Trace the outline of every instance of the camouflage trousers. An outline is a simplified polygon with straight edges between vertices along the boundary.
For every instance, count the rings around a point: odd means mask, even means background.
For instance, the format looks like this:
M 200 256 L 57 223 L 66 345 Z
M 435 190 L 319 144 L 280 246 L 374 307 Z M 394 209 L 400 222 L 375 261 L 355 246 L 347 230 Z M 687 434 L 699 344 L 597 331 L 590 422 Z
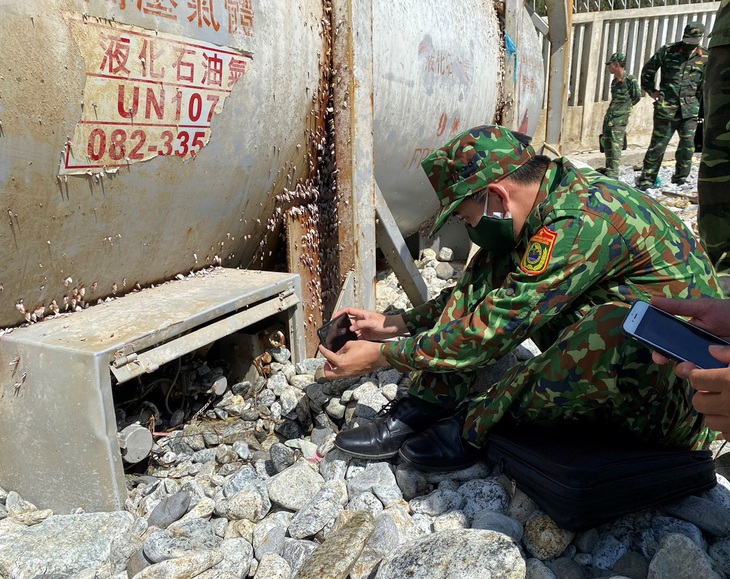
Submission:
M 672 178 L 672 182 L 683 181 L 690 174 L 692 157 L 695 150 L 694 137 L 697 127 L 698 121 L 697 117 L 684 119 L 679 118 L 671 119 L 658 118 L 655 112 L 653 123 L 653 131 L 649 146 L 643 160 L 643 169 L 637 185 L 650 187 L 654 185 L 668 144 L 675 131 L 679 134 L 679 142 L 675 155 L 675 172 Z
M 627 124 L 618 123 L 607 115 L 604 119 L 603 124 L 603 144 L 606 160 L 606 176 L 617 180 L 619 174 L 619 167 L 626 130 Z
M 698 191 L 699 195 L 698 226 L 700 237 L 707 252 L 718 273 L 730 275 L 730 45 L 712 47 L 706 68 L 704 90 L 704 103 L 705 115 L 703 149 L 699 170 Z
M 592 307 L 588 313 L 560 331 L 555 339 L 544 348 L 541 354 L 515 365 L 497 382 L 480 384 L 474 373 L 438 374 L 418 371 L 414 376 L 408 394 L 451 410 L 463 402 L 469 406 L 462 436 L 478 448 L 487 444 L 489 431 L 503 418 L 528 421 L 563 419 L 581 419 L 598 422 L 606 427 L 635 434 L 645 440 L 688 448 L 701 446 L 713 439 L 712 433 L 702 426 L 702 420 L 691 404 L 691 386 L 673 374 L 671 364 L 660 366 L 653 363 L 649 349 L 622 334 L 621 325 L 630 306 L 626 303 L 612 302 Z

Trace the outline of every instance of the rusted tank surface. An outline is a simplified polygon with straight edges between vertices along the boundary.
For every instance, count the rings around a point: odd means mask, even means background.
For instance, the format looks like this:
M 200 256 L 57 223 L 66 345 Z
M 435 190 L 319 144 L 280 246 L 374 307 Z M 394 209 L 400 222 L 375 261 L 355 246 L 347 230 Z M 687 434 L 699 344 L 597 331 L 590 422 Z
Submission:
M 267 216 L 274 212 L 275 195 L 305 175 L 320 111 L 320 72 L 325 65 L 322 0 L 206 0 L 178 2 L 167 0 L 37 0 L 0 3 L 0 187 L 2 193 L 0 326 L 14 325 L 35 314 L 95 302 L 101 297 L 122 293 L 214 263 L 235 264 L 250 262 L 265 231 Z
M 513 107 L 512 118 L 520 120 L 511 127 L 532 135 L 539 119 L 543 93 L 541 45 L 527 12 L 522 10 L 523 22 L 519 30 L 512 32 L 515 51 L 507 50 L 493 2 L 466 0 L 453 5 L 435 0 L 404 2 L 375 0 L 373 12 L 375 140 L 375 169 L 377 182 L 403 235 L 412 234 L 438 210 L 438 202 L 419 164 L 425 157 L 457 134 L 473 126 L 500 121 L 503 107 Z M 516 81 L 518 88 L 516 97 L 506 103 L 505 88 Z M 517 63 L 514 78 L 504 78 L 507 59 Z
M 327 2 L 318 0 L 35 0 L 26 2 L 0 2 L 0 220 L 0 327 L 11 326 L 55 312 L 74 309 L 212 264 L 254 267 L 279 199 L 309 175 L 325 134 L 322 130 L 327 106 L 330 28 Z M 438 209 L 419 165 L 421 159 L 460 130 L 497 119 L 503 106 L 504 64 L 508 57 L 491 1 L 465 0 L 452 10 L 437 0 L 373 0 L 374 129 L 376 178 L 403 234 L 409 235 Z M 537 122 L 542 98 L 541 63 L 535 58 L 519 60 L 516 79 L 527 81 L 527 93 L 511 103 L 523 129 L 531 133 Z M 538 37 L 529 33 L 519 41 L 519 54 L 540 55 Z

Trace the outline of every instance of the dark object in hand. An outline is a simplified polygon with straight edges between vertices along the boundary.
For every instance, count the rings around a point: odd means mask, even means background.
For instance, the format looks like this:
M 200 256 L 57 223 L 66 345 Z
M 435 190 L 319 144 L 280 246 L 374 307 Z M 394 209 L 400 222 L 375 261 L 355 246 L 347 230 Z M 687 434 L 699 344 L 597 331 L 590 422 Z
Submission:
M 350 328 L 351 323 L 348 314 L 342 314 L 323 325 L 317 332 L 323 346 L 331 351 L 336 352 L 342 348 L 346 342 L 353 340 L 357 340 L 357 335 Z

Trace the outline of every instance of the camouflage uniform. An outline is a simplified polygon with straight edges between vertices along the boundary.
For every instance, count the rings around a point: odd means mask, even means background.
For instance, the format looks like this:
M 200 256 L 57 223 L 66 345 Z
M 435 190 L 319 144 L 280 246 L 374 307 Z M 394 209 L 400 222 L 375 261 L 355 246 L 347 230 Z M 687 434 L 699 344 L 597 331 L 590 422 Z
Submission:
M 694 138 L 697 127 L 703 84 L 703 78 L 707 55 L 705 49 L 690 42 L 699 39 L 705 30 L 700 23 L 689 23 L 685 29 L 683 41 L 663 46 L 645 64 L 641 73 L 641 88 L 649 94 L 655 93 L 655 76 L 661 68 L 660 95 L 654 104 L 653 131 L 649 147 L 643 161 L 643 170 L 636 186 L 643 188 L 654 186 L 667 145 L 676 130 L 679 136 L 679 143 L 675 155 L 675 172 L 672 178 L 673 183 L 683 183 L 690 172 L 692 157 L 695 149 Z
M 614 78 L 611 83 L 611 99 L 603 121 L 603 143 L 606 159 L 606 175 L 614 179 L 618 178 L 618 171 L 628 122 L 632 107 L 641 100 L 641 93 L 637 79 L 624 71 L 620 79 Z M 624 53 L 618 52 L 612 55 L 606 65 L 617 62 L 624 66 L 626 59 Z
M 718 272 L 724 277 L 730 275 L 730 0 L 723 0 L 717 14 L 710 40 L 710 53 L 705 74 L 704 105 L 705 115 L 703 148 L 699 172 L 698 190 L 699 196 L 698 227 L 701 240 Z
M 592 171 L 579 171 L 565 158 L 551 162 L 539 188 L 547 197 L 531 210 L 516 250 L 499 257 L 482 250 L 473 257 L 456 286 L 429 302 L 403 314 L 412 337 L 383 344 L 380 351 L 395 369 L 413 372 L 409 395 L 450 409 L 467 400 L 468 412 L 462 436 L 474 445 L 482 447 L 491 428 L 505 416 L 527 420 L 582 417 L 636 433 L 648 440 L 688 447 L 703 444 L 710 436 L 691 404 L 689 383 L 674 376 L 671 365 L 654 365 L 649 349 L 622 335 L 621 324 L 632 302 L 658 295 L 682 298 L 719 295 L 716 279 L 705 254 L 686 225 L 670 211 L 630 187 Z M 464 133 L 422 163 L 442 203 L 436 230 L 463 197 L 476 193 L 503 172 L 504 165 L 488 174 L 478 169 L 509 153 L 500 149 L 485 161 L 476 161 L 472 141 L 495 127 L 478 127 Z M 475 388 L 476 370 L 500 358 L 531 337 L 543 352 L 513 367 L 499 382 Z M 445 168 L 438 155 L 459 159 Z M 458 172 L 462 180 L 449 186 Z

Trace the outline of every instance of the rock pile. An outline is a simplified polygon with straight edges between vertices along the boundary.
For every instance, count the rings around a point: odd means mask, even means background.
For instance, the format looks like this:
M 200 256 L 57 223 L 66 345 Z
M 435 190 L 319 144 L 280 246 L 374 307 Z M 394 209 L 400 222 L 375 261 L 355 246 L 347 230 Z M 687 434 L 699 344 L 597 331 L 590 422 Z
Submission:
M 512 487 L 496 466 L 483 462 L 456 473 L 420 473 L 397 461 L 354 460 L 332 446 L 338 428 L 371 420 L 387 403 L 405 394 L 409 378 L 389 368 L 359 378 L 317 382 L 315 373 L 324 360 L 310 359 L 292 365 L 288 349 L 274 348 L 267 378 L 235 384 L 199 419 L 157 440 L 146 474 L 127 476 L 129 495 L 124 511 L 109 513 L 51 513 L 24 500 L 18 492 L 0 490 L 0 578 L 198 578 L 315 579 L 526 578 L 533 579 L 614 577 L 619 578 L 730 577 L 730 483 L 721 475 L 716 489 L 665 507 L 639 512 L 579 534 L 561 529 L 525 495 Z M 427 251 L 419 264 L 434 296 L 464 265 L 450 262 L 448 249 L 438 255 Z M 389 275 L 379 282 L 378 295 L 392 308 L 409 306 Z M 519 359 L 534 355 L 535 348 L 528 342 L 492 369 L 495 378 Z

